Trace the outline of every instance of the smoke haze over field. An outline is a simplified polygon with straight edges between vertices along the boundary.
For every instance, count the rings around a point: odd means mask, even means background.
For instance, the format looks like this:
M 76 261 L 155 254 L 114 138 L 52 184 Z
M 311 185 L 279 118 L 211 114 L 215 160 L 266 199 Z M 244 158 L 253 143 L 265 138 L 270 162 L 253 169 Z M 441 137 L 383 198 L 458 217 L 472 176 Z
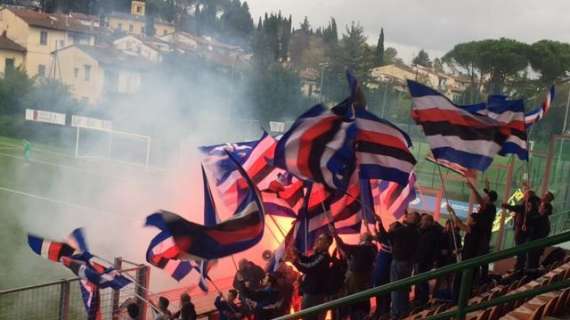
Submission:
M 159 232 L 156 228 L 143 228 L 144 217 L 158 209 L 173 211 L 192 221 L 203 223 L 203 198 L 200 165 L 201 159 L 195 148 L 200 145 L 257 139 L 262 132 L 258 123 L 242 121 L 253 114 L 245 94 L 245 85 L 230 78 L 230 74 L 214 73 L 203 68 L 196 71 L 191 82 L 185 77 L 164 73 L 156 73 L 145 82 L 140 94 L 107 107 L 107 114 L 113 122 L 113 129 L 151 136 L 151 169 L 140 167 L 144 146 L 139 142 L 129 147 L 128 136 L 117 135 L 114 139 L 126 140 L 112 151 L 112 159 L 134 159 L 139 164 L 130 165 L 102 159 L 78 160 L 37 150 L 32 154 L 32 162 L 28 164 L 19 158 L 4 156 L 0 174 L 5 174 L 8 190 L 0 190 L 1 199 L 10 210 L 2 213 L 8 223 L 1 227 L 3 247 L 10 247 L 0 274 L 0 288 L 23 286 L 73 276 L 65 268 L 34 255 L 26 243 L 26 232 L 56 240 L 65 238 L 74 228 L 84 227 L 92 252 L 111 260 L 117 256 L 143 264 L 147 246 L 151 238 Z M 174 287 L 179 285 L 158 269 L 152 268 L 151 287 L 153 291 Z M 276 240 L 266 231 L 262 242 L 244 255 L 260 263 L 261 248 L 276 247 Z M 222 260 L 212 274 L 213 278 L 232 276 L 234 269 L 230 258 Z M 105 150 L 109 139 L 103 135 L 82 142 L 81 147 L 93 150 Z M 195 285 L 198 275 L 194 274 L 182 284 Z M 72 148 L 73 141 L 61 141 L 60 145 Z M 90 135 L 86 130 L 82 130 L 84 135 Z

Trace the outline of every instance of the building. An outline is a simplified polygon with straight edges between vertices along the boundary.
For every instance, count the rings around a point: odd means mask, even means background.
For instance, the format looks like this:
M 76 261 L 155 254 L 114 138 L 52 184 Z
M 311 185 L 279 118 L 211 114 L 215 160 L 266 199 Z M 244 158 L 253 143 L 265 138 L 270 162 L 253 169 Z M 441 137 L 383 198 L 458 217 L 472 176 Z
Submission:
M 466 88 L 469 82 L 464 77 L 451 75 L 429 68 L 421 66 L 411 66 L 396 64 L 392 64 L 384 66 L 378 67 L 371 70 L 371 77 L 376 81 L 368 86 L 377 88 L 384 83 L 390 83 L 396 90 L 403 91 L 407 91 L 407 80 L 414 80 L 425 84 L 440 91 L 453 99 L 457 98 Z
M 128 55 L 139 56 L 144 58 L 154 63 L 158 63 L 162 61 L 162 52 L 167 52 L 171 49 L 169 45 L 156 38 L 152 39 L 134 35 L 126 35 L 113 41 L 113 47 Z
M 0 35 L 0 75 L 3 77 L 6 73 L 13 69 L 18 68 L 23 68 L 25 65 L 26 49 L 13 41 L 7 38 L 5 34 Z
M 143 36 L 147 34 L 146 30 L 147 26 L 147 18 L 145 15 L 145 0 L 133 0 L 131 3 L 131 14 L 117 12 L 111 13 L 107 19 L 107 28 L 116 32 L 123 32 L 140 36 Z M 154 31 L 155 31 L 154 35 L 165 35 L 174 32 L 176 27 L 172 24 L 157 18 L 153 19 Z
M 48 14 L 26 9 L 22 9 L 11 7 L 2 7 L 0 10 L 0 31 L 4 37 L 15 43 L 21 47 L 25 48 L 25 57 L 23 60 L 23 65 L 29 77 L 47 77 L 53 70 L 52 52 L 59 49 L 75 44 L 86 45 L 95 45 L 95 35 L 98 31 L 96 27 L 86 25 L 78 20 L 68 15 L 60 14 Z
M 251 59 L 252 55 L 244 51 L 241 47 L 224 43 L 217 40 L 211 37 L 205 36 L 199 36 L 184 32 L 174 32 L 161 36 L 157 37 L 165 43 L 170 44 L 171 50 L 177 53 L 199 57 L 210 63 L 227 70 L 236 70 L 249 63 Z
M 139 57 L 129 55 L 111 47 L 100 47 L 81 45 L 74 45 L 55 51 L 54 55 L 59 62 L 60 70 L 60 77 L 56 78 L 71 88 L 73 95 L 81 101 L 90 105 L 100 104 L 104 98 L 125 94 L 132 94 L 138 91 L 142 81 L 143 75 L 150 67 L 148 61 Z
M 319 84 L 320 76 L 319 71 L 313 68 L 305 68 L 299 72 L 299 76 L 301 80 L 301 90 L 304 95 L 308 97 L 316 96 L 320 96 L 321 92 L 320 91 L 320 82 Z

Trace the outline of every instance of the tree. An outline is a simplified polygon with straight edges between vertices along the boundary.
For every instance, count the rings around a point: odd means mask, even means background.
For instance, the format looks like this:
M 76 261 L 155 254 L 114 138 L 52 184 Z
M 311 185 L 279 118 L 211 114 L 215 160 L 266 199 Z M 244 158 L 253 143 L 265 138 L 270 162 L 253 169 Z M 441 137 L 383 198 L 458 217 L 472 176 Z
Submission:
M 433 62 L 433 67 L 436 71 L 440 72 L 444 72 L 444 69 L 442 60 L 439 58 L 435 58 Z
M 323 39 L 328 46 L 333 46 L 337 45 L 338 41 L 338 34 L 336 20 L 332 17 L 331 20 L 326 28 L 323 30 L 322 35 Z
M 27 76 L 24 70 L 18 68 L 6 73 L 4 78 L 0 80 L 0 113 L 6 115 L 13 115 L 24 111 L 25 108 L 30 106 L 26 102 L 26 98 L 33 88 L 34 81 Z
M 384 50 L 385 52 L 384 45 L 384 35 L 383 28 L 381 28 L 381 30 L 378 41 L 376 49 L 376 58 L 375 62 L 376 66 L 380 66 L 384 65 Z
M 384 54 L 384 61 L 386 65 L 390 64 L 394 64 L 403 63 L 403 61 L 402 60 L 398 58 L 398 53 L 396 49 L 392 47 L 389 47 L 385 49 Z
M 528 57 L 531 65 L 533 69 L 541 73 L 540 81 L 545 85 L 547 85 L 553 82 L 557 79 L 565 75 L 570 69 L 570 44 L 549 40 L 541 40 L 531 45 Z
M 529 65 L 528 55 L 529 45 L 510 39 L 502 38 L 497 40 L 484 40 L 480 42 L 479 51 L 481 67 L 482 71 L 490 76 L 487 85 L 488 93 L 497 94 L 503 93 L 504 89 L 512 79 L 516 77 L 518 73 L 526 69 Z
M 300 31 L 304 32 L 306 34 L 310 34 L 312 33 L 311 26 L 310 24 L 307 16 L 305 16 L 303 21 L 300 25 Z
M 432 63 L 427 52 L 422 49 L 421 49 L 418 54 L 413 60 L 412 63 L 415 65 L 420 65 L 426 67 L 431 68 L 432 64 Z

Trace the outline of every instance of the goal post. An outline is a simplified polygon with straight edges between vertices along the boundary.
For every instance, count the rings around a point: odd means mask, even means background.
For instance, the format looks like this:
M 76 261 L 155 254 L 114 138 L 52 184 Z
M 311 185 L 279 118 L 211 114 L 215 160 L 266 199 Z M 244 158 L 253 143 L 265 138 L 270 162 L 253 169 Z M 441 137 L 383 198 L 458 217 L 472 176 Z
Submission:
M 151 144 L 152 140 L 150 136 L 143 135 L 129 132 L 103 128 L 89 128 L 81 126 L 76 126 L 75 148 L 75 157 L 80 158 L 105 159 L 135 165 L 142 165 L 149 168 L 151 153 Z

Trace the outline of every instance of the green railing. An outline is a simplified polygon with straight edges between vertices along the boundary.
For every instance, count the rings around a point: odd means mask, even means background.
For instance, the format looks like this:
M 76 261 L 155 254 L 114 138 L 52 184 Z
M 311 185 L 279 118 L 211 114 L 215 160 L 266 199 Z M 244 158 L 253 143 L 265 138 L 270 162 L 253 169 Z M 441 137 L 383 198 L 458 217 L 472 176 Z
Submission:
M 421 274 L 408 278 L 392 282 L 385 285 L 366 290 L 312 307 L 308 308 L 297 313 L 280 317 L 276 320 L 296 319 L 331 309 L 369 299 L 374 296 L 385 294 L 452 273 L 461 273 L 461 285 L 457 307 L 453 310 L 432 316 L 426 319 L 448 319 L 452 317 L 464 320 L 467 313 L 510 302 L 524 298 L 532 297 L 547 292 L 570 287 L 570 280 L 565 280 L 553 283 L 549 285 L 515 294 L 506 295 L 492 299 L 484 303 L 467 306 L 472 287 L 473 273 L 476 267 L 514 256 L 535 249 L 559 244 L 570 241 L 570 230 L 547 238 L 526 243 L 516 247 L 474 258 L 440 268 L 436 270 Z

